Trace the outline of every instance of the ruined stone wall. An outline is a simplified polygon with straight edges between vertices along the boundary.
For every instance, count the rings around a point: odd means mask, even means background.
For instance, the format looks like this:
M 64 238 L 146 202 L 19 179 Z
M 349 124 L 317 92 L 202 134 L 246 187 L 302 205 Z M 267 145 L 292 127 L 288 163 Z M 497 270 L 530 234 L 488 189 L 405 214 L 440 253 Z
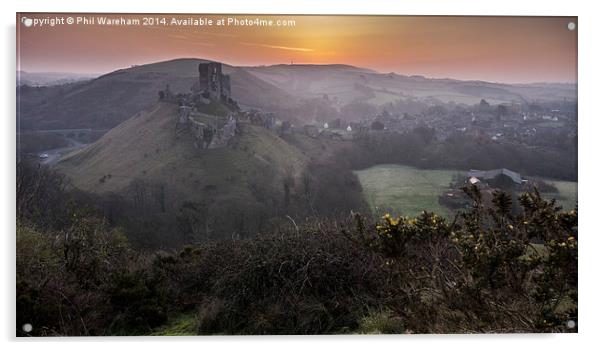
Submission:
M 182 105 L 179 108 L 178 124 L 185 124 L 187 123 L 191 113 L 192 109 L 190 106 Z
M 272 130 L 276 129 L 276 118 L 273 113 L 266 113 L 256 110 L 251 110 L 244 112 L 243 116 L 251 123 L 251 124 L 261 126 L 267 129 Z
M 229 98 L 231 94 L 230 91 L 230 77 L 222 73 L 222 64 L 215 62 L 209 62 L 207 63 L 200 63 L 198 68 L 199 70 L 199 88 L 202 93 L 207 92 L 211 98 L 217 99 L 220 98 Z
M 194 111 L 189 114 L 187 121 L 187 127 L 195 141 L 195 146 L 200 149 L 212 149 L 226 147 L 231 138 L 235 136 L 237 127 L 237 122 L 236 118 L 233 114 L 229 115 L 228 120 L 223 127 L 217 127 L 216 125 L 206 124 L 195 119 L 195 117 L 202 116 L 206 118 L 212 118 L 212 116 Z
M 221 81 L 222 89 L 222 94 L 226 99 L 231 98 L 231 93 L 230 76 L 228 75 L 222 75 L 222 83 Z
M 190 121 L 190 129 L 191 133 L 194 138 L 196 147 L 202 149 L 207 149 L 210 145 L 213 140 L 213 138 L 215 131 L 213 127 L 197 121 L 191 118 Z
M 218 148 L 227 146 L 229 141 L 235 134 L 237 126 L 236 118 L 232 115 L 230 115 L 227 122 L 223 128 L 217 130 L 217 134 L 213 138 L 211 142 L 207 148 Z
M 170 90 L 169 85 L 163 90 L 159 91 L 159 99 L 165 101 L 179 104 L 178 113 L 175 125 L 175 133 L 177 138 L 180 133 L 189 132 L 194 138 L 196 147 L 202 149 L 226 147 L 231 138 L 236 134 L 237 124 L 237 115 L 233 113 L 229 114 L 225 125 L 219 126 L 223 121 L 218 124 L 218 117 L 205 114 L 198 111 L 194 104 L 202 103 L 206 104 L 211 102 L 210 99 L 225 99 L 230 98 L 230 77 L 222 73 L 222 63 L 212 62 L 198 64 L 199 74 L 199 81 L 192 86 L 190 94 L 180 94 L 174 95 Z M 196 118 L 201 118 L 208 123 L 201 122 Z M 204 92 L 210 95 L 203 97 Z

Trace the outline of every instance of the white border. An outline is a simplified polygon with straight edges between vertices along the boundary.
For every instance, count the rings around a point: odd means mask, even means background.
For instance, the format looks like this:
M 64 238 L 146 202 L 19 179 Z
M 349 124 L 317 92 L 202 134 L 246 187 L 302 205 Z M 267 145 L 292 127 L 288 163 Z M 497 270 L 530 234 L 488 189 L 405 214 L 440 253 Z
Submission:
M 0 339 L 10 348 L 33 348 L 39 346 L 64 349 L 79 349 L 83 346 L 93 349 L 104 349 L 108 346 L 141 346 L 152 349 L 162 349 L 171 341 L 177 346 L 265 349 L 304 349 L 316 346 L 361 349 L 371 346 L 385 346 L 456 349 L 498 349 L 519 348 L 562 349 L 592 347 L 598 341 L 600 312 L 600 274 L 597 270 L 602 222 L 596 220 L 602 217 L 601 192 L 602 170 L 599 153 L 602 130 L 602 113 L 600 109 L 601 81 L 600 18 L 593 1 L 555 0 L 529 2 L 522 0 L 488 1 L 453 0 L 423 0 L 396 2 L 381 0 L 359 1 L 352 0 L 314 1 L 275 1 L 258 0 L 216 1 L 210 2 L 185 0 L 141 1 L 105 0 L 96 3 L 72 0 L 37 1 L 32 0 L 2 1 L 2 56 L 4 73 L 1 96 L 4 110 L 0 151 L 3 166 L 0 211 L 2 227 L 2 265 L 0 317 Z M 458 15 L 536 15 L 579 16 L 579 198 L 581 234 L 579 264 L 579 334 L 555 335 L 397 336 L 239 337 L 216 337 L 174 338 L 64 339 L 22 340 L 14 338 L 14 250 L 15 117 L 15 16 L 16 11 L 23 12 L 150 12 L 185 13 L 348 14 Z

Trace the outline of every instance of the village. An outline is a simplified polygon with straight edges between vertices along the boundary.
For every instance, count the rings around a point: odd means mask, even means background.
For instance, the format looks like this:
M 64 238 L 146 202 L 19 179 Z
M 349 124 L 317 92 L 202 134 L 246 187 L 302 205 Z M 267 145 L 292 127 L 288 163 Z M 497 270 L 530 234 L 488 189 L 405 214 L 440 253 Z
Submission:
M 199 151 L 226 147 L 236 134 L 242 132 L 244 124 L 262 127 L 282 137 L 294 134 L 301 134 L 314 139 L 322 138 L 343 142 L 350 142 L 372 137 L 403 135 L 419 129 L 426 130 L 433 142 L 446 142 L 451 138 L 460 136 L 475 139 L 482 143 L 514 143 L 524 145 L 545 147 L 549 144 L 559 144 L 559 137 L 570 141 L 576 137 L 576 117 L 569 107 L 564 110 L 536 105 L 504 104 L 493 106 L 484 100 L 473 106 L 455 106 L 451 108 L 441 105 L 424 108 L 422 113 L 409 114 L 392 104 L 375 115 L 368 115 L 358 121 L 348 121 L 341 117 L 329 120 L 315 121 L 299 126 L 288 120 L 280 120 L 275 113 L 252 108 L 241 109 L 231 96 L 230 77 L 222 72 L 222 67 L 219 62 L 199 63 L 199 77 L 189 94 L 173 94 L 168 85 L 159 94 L 159 101 L 179 104 L 174 130 L 176 138 L 188 135 L 193 136 L 195 146 Z M 481 191 L 485 205 L 490 205 L 495 191 L 502 190 L 512 194 L 515 199 L 517 194 L 537 188 L 543 192 L 558 192 L 554 185 L 537 178 L 524 177 L 514 169 L 495 168 L 491 169 L 472 169 L 463 174 L 458 174 L 438 196 L 439 204 L 453 210 L 470 208 L 470 201 L 462 189 L 468 186 L 475 186 Z

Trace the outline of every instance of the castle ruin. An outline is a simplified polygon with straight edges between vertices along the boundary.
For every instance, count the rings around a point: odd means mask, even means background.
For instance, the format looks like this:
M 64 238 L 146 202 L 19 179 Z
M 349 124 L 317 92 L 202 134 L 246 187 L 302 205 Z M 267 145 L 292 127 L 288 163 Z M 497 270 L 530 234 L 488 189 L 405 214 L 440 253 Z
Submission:
M 229 114 L 227 121 L 221 128 L 216 124 L 212 125 L 201 122 L 191 116 L 188 118 L 187 125 L 195 140 L 195 146 L 200 149 L 211 149 L 225 147 L 231 138 L 235 136 L 237 125 L 237 120 L 234 114 Z M 193 114 L 199 116 L 210 117 L 210 116 L 198 112 Z
M 191 93 L 173 93 L 167 83 L 165 90 L 159 91 L 159 100 L 164 102 L 175 103 L 179 104 L 175 127 L 176 137 L 183 133 L 193 135 L 195 147 L 201 149 L 210 149 L 226 147 L 231 139 L 236 135 L 239 121 L 263 127 L 274 131 L 276 127 L 276 118 L 273 113 L 259 111 L 253 109 L 245 111 L 241 111 L 235 101 L 231 99 L 230 77 L 222 73 L 222 64 L 217 62 L 199 63 L 198 69 L 199 73 L 198 82 L 195 82 L 191 89 Z M 234 108 L 235 112 L 230 112 L 225 116 L 219 116 L 211 109 L 216 107 L 211 102 L 217 101 L 223 105 L 227 105 Z
M 220 99 L 228 100 L 231 96 L 230 81 L 230 77 L 222 73 L 222 64 L 217 62 L 210 62 L 206 63 L 200 63 L 198 67 L 199 75 L 199 89 L 201 94 L 208 95 L 207 98 Z

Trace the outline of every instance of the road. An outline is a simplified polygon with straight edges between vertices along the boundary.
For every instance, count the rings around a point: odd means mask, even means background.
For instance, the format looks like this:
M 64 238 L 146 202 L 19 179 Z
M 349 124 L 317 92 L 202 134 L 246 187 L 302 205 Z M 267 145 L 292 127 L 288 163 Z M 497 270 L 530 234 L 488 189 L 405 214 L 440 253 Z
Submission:
M 40 163 L 47 165 L 53 165 L 64 155 L 75 150 L 76 150 L 84 147 L 88 145 L 69 138 L 67 141 L 69 142 L 69 146 L 60 148 L 57 148 L 40 152 L 38 154 L 44 154 L 44 153 L 48 155 L 48 157 L 44 159 L 41 159 Z

